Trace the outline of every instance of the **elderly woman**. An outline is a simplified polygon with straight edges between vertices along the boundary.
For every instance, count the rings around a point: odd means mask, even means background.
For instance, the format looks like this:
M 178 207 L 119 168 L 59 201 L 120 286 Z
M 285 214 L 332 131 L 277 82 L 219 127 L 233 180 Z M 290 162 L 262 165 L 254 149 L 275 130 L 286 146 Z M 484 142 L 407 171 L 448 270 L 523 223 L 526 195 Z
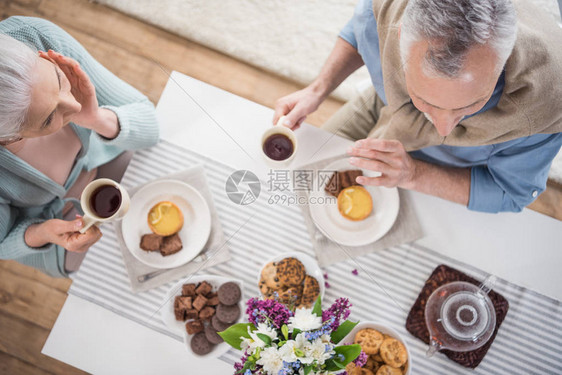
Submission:
M 158 127 L 153 105 L 147 98 L 112 74 L 91 57 L 79 43 L 59 27 L 45 20 L 23 17 L 12 17 L 0 22 L 0 259 L 12 259 L 37 268 L 52 276 L 64 277 L 77 266 L 75 260 L 101 237 L 101 231 L 95 225 L 82 235 L 78 231 L 83 223 L 79 215 L 68 216 L 72 211 L 71 198 L 78 198 L 85 185 L 111 168 L 111 162 L 125 151 L 153 145 L 158 139 Z

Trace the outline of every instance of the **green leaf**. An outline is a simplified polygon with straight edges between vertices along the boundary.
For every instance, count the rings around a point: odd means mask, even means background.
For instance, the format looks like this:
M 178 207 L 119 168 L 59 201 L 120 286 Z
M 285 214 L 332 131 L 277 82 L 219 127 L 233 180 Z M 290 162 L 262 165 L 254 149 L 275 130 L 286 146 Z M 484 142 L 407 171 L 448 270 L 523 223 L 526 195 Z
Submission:
M 336 354 L 342 354 L 345 358 L 345 359 L 342 363 L 344 366 L 354 360 L 360 355 L 361 351 L 361 346 L 357 344 L 353 344 L 351 345 L 338 346 L 333 349 L 335 350 Z
M 325 362 L 325 370 L 329 372 L 334 372 L 338 371 L 342 369 L 342 365 L 341 363 L 333 359 L 330 359 Z M 343 367 L 344 369 L 345 367 L 345 366 Z
M 266 346 L 270 346 L 272 341 L 270 336 L 261 333 L 257 333 L 257 337 L 263 341 L 266 345 Z
M 283 324 L 282 328 L 281 326 L 281 331 L 283 335 L 285 338 L 285 340 L 288 340 L 289 338 L 288 333 L 289 335 L 288 326 L 285 324 Z
M 292 335 L 291 336 L 293 340 L 294 340 L 299 333 L 301 333 L 301 330 L 300 330 L 296 328 L 292 331 Z
M 307 365 L 309 366 L 305 366 L 304 369 L 304 375 L 308 375 L 311 371 L 313 367 L 312 365 Z
M 331 339 L 333 343 L 337 344 L 360 322 L 352 322 L 348 320 L 346 320 L 333 332 L 331 334 Z
M 241 323 L 233 325 L 224 331 L 217 333 L 222 337 L 225 342 L 231 346 L 236 349 L 241 350 L 240 345 L 242 341 L 241 337 L 250 338 L 248 331 L 248 327 L 250 327 L 250 331 L 253 331 L 257 328 L 251 323 Z
M 321 296 L 318 296 L 312 311 L 316 316 L 321 317 L 322 317 Z

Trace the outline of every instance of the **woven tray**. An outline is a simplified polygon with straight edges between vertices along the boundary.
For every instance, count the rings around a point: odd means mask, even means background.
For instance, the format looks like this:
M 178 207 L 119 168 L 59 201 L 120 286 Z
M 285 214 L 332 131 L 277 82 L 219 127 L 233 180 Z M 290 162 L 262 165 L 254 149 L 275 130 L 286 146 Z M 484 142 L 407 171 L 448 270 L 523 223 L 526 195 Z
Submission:
M 445 265 L 438 265 L 426 282 L 410 311 L 406 321 L 406 329 L 413 335 L 429 345 L 429 332 L 425 323 L 425 314 L 424 314 L 426 302 L 432 292 L 442 285 L 455 281 L 465 281 L 479 286 L 481 282 L 457 270 Z M 476 368 L 483 359 L 492 344 L 509 308 L 509 302 L 501 295 L 492 290 L 488 294 L 495 308 L 496 314 L 496 326 L 492 336 L 486 344 L 476 350 L 467 352 L 455 352 L 444 349 L 439 351 L 453 361 L 465 367 L 472 368 Z

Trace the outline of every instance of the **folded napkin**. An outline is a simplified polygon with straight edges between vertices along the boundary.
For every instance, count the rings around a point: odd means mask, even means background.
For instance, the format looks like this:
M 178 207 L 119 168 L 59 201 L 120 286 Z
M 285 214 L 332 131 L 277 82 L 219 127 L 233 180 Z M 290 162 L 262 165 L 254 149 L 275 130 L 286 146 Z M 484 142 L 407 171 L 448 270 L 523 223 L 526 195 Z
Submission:
M 315 225 L 309 210 L 309 205 L 305 203 L 300 206 L 302 210 L 305 223 L 311 239 L 319 264 L 323 267 L 346 260 L 349 256 L 356 257 L 375 251 L 402 244 L 412 242 L 422 237 L 423 234 L 418 220 L 411 204 L 410 200 L 404 192 L 399 189 L 400 205 L 399 212 L 395 222 L 389 231 L 381 238 L 373 243 L 356 247 L 340 245 L 327 238 Z M 347 157 L 342 155 L 299 167 L 298 170 L 312 170 L 317 171 L 323 169 L 334 161 Z M 295 192 L 299 198 L 299 202 L 308 202 L 309 192 L 305 190 Z
M 151 183 L 157 180 L 167 180 L 172 179 L 187 183 L 196 189 L 205 198 L 211 213 L 211 231 L 208 241 L 199 255 L 193 260 L 179 267 L 165 270 L 150 267 L 136 259 L 126 247 L 122 234 L 121 222 L 115 223 L 115 230 L 133 292 L 137 293 L 151 289 L 188 275 L 213 266 L 231 259 L 230 252 L 214 204 L 204 171 L 203 166 L 195 166 L 184 171 L 172 174 L 150 181 Z M 139 282 L 139 277 L 152 273 L 156 275 L 143 282 Z M 128 191 L 132 195 L 145 185 L 141 185 Z
M 425 321 L 425 307 L 427 300 L 433 292 L 439 287 L 445 284 L 456 281 L 464 281 L 479 286 L 480 282 L 460 271 L 445 265 L 438 265 L 434 270 L 426 282 L 410 311 L 406 321 L 406 329 L 413 335 L 427 344 L 429 344 L 429 333 Z M 481 347 L 475 350 L 466 352 L 456 352 L 445 349 L 439 351 L 453 361 L 465 367 L 474 369 L 480 364 L 492 344 L 509 308 L 509 303 L 504 297 L 495 291 L 491 290 L 488 295 L 493 303 L 496 314 L 496 327 L 490 339 Z

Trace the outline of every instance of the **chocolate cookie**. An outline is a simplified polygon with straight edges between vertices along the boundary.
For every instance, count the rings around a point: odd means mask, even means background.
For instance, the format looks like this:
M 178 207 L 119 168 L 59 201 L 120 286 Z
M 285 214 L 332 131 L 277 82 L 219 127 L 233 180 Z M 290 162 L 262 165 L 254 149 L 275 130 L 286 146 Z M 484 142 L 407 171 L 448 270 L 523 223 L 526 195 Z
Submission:
M 270 262 L 265 265 L 261 272 L 261 279 L 264 281 L 268 288 L 276 290 L 280 288 L 281 284 L 277 275 L 277 270 L 275 262 Z
M 304 284 L 300 304 L 305 307 L 312 307 L 318 297 L 320 293 L 320 287 L 317 280 L 313 277 L 306 275 L 304 280 Z
M 205 329 L 205 335 L 208 341 L 213 344 L 219 344 L 223 342 L 224 341 L 222 338 L 212 326 L 206 326 Z
M 223 322 L 219 319 L 217 315 L 214 315 L 211 320 L 211 324 L 214 329 L 219 332 L 221 332 L 225 330 L 231 326 L 233 324 Z
M 221 285 L 218 290 L 218 297 L 221 304 L 228 305 L 233 305 L 238 303 L 241 297 L 241 291 L 239 287 L 236 283 L 232 282 L 228 282 Z
M 216 315 L 221 322 L 228 323 L 233 323 L 239 319 L 240 315 L 240 309 L 238 305 L 229 305 L 219 304 L 216 309 Z
M 304 266 L 298 259 L 290 257 L 291 258 L 286 258 L 277 263 L 277 276 L 282 285 L 287 287 L 296 286 L 302 283 L 306 275 L 306 270 Z
M 207 339 L 205 334 L 204 332 L 200 332 L 196 334 L 192 338 L 191 342 L 191 346 L 190 344 L 192 350 L 195 354 L 202 355 L 208 354 L 212 350 L 214 345 Z

